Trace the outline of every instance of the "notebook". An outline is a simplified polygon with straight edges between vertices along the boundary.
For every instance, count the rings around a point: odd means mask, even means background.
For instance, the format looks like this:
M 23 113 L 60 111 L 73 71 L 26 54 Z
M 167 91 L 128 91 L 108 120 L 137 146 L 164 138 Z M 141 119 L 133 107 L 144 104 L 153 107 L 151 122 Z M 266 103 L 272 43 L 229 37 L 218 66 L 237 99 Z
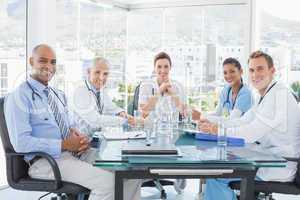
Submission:
M 163 155 L 171 155 L 176 156 L 178 155 L 178 151 L 175 145 L 163 145 L 165 146 L 160 145 L 152 144 L 149 146 L 148 146 L 145 144 L 125 144 L 122 148 L 122 155 Z
M 215 135 L 204 133 L 196 133 L 195 136 L 195 138 L 199 140 L 210 141 L 216 141 L 217 143 L 217 135 Z M 231 137 L 227 137 L 227 144 L 230 146 L 244 146 L 245 144 L 245 140 L 242 138 Z
M 190 134 L 195 134 L 195 139 L 206 141 L 213 141 L 217 142 L 217 135 L 214 135 L 202 132 L 197 130 L 189 129 L 183 129 L 184 132 Z M 229 146 L 244 146 L 245 144 L 245 140 L 243 138 L 233 137 L 227 137 L 227 142 Z

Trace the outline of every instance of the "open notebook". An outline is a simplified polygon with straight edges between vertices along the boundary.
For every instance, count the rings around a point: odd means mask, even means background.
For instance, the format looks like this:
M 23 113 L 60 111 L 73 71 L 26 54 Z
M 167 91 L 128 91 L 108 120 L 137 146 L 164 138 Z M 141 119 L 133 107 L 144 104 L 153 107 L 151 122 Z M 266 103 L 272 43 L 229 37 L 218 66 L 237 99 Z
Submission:
M 98 135 L 102 135 L 108 140 L 119 140 L 136 139 L 142 139 L 146 138 L 146 133 L 143 131 L 134 131 L 126 132 L 128 131 L 120 132 L 108 132 L 102 131 L 104 132 L 97 132 Z

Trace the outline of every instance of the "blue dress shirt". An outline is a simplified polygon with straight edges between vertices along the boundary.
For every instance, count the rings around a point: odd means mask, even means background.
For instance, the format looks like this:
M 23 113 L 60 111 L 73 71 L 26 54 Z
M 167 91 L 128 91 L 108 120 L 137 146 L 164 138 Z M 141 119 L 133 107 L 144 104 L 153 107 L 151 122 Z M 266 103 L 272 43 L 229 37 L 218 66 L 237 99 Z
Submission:
M 16 152 L 30 152 L 41 151 L 49 154 L 55 158 L 59 158 L 61 154 L 62 135 L 52 112 L 48 104 L 48 100 L 46 95 L 44 92 L 46 86 L 30 77 L 27 81 L 22 84 L 6 98 L 5 105 L 5 117 L 11 142 Z M 55 100 L 62 115 L 68 127 L 73 127 L 74 123 L 70 120 L 68 112 L 66 99 L 63 92 L 52 88 L 51 91 L 55 93 Z M 32 159 L 32 156 L 28 156 L 24 159 L 28 160 Z
M 222 91 L 220 95 L 219 104 L 222 108 L 225 107 L 228 111 L 232 111 L 233 109 L 237 109 L 241 111 L 242 113 L 243 114 L 249 110 L 253 104 L 253 99 L 251 91 L 244 83 L 243 86 L 239 91 L 235 101 L 235 103 L 232 99 L 232 89 L 229 88 L 232 88 L 228 85 L 225 86 Z

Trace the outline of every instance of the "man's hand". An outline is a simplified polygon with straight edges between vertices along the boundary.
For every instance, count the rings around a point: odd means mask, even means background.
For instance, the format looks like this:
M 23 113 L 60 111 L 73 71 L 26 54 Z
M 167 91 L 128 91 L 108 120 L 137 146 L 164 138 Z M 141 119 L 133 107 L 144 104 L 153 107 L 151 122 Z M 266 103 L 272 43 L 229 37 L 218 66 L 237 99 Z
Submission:
M 88 136 L 79 132 L 77 129 L 72 128 L 69 130 L 75 134 L 80 137 L 80 146 L 78 150 L 78 153 L 76 154 L 80 155 L 90 148 L 90 142 Z
M 192 109 L 192 120 L 196 121 L 200 120 L 201 116 L 201 112 L 198 111 L 194 109 Z
M 132 116 L 128 114 L 127 113 L 127 117 L 126 117 L 129 125 L 134 126 L 136 123 L 136 119 Z
M 62 143 L 62 149 L 77 153 L 79 155 L 83 153 L 88 149 L 90 148 L 90 144 L 89 140 L 87 136 L 79 132 L 77 129 L 71 128 L 69 137 L 65 139 Z
M 198 125 L 199 129 L 200 130 L 207 133 L 213 134 L 217 134 L 218 130 L 218 129 L 217 125 L 210 122 L 206 119 L 201 119 L 198 121 Z
M 66 150 L 72 152 L 78 152 L 79 149 L 81 145 L 80 143 L 81 139 L 81 137 L 80 137 L 75 134 L 71 132 L 70 131 L 70 135 L 67 138 L 62 141 L 62 150 Z

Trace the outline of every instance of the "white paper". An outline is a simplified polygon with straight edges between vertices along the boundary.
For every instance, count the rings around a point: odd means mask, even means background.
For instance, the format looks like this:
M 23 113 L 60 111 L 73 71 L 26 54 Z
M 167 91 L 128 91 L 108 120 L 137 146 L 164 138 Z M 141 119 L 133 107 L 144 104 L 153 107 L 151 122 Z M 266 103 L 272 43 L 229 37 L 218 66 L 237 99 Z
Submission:
M 101 134 L 108 140 L 118 140 L 135 139 L 142 139 L 146 138 L 146 133 L 143 131 L 134 131 L 126 132 L 128 131 L 120 132 L 107 132 L 103 131 L 105 132 L 97 132 L 97 134 Z

